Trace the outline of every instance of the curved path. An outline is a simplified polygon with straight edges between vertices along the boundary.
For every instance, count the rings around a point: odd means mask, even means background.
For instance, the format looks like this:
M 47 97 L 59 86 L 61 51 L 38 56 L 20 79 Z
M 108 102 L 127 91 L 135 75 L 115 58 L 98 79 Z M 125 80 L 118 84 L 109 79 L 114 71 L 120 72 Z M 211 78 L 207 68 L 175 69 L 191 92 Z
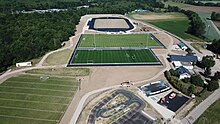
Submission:
M 55 50 L 48 53 L 44 55 L 40 62 L 35 66 L 37 67 L 42 67 L 44 62 L 47 58 L 48 56 L 54 53 L 68 49 L 74 46 L 73 40 L 71 40 L 78 36 L 82 34 L 80 33 L 79 33 L 77 34 L 72 37 L 70 37 L 70 41 L 69 39 L 70 45 L 69 46 Z

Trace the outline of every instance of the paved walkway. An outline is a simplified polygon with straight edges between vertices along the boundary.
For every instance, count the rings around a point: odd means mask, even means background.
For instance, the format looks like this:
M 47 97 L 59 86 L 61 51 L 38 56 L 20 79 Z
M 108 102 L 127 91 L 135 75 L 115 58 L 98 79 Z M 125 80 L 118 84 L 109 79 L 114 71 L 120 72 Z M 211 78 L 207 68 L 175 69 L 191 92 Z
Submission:
M 207 98 L 192 110 L 186 117 L 181 120 L 182 124 L 193 124 L 202 114 L 207 108 L 220 98 L 220 88 L 215 91 Z

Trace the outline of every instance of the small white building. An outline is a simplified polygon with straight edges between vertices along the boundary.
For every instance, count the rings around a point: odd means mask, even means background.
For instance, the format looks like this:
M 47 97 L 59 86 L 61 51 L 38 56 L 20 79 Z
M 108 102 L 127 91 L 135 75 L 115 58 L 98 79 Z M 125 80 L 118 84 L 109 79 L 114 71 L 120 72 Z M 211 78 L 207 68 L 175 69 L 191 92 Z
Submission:
M 172 62 L 172 63 L 176 69 L 182 66 L 186 68 L 187 69 L 188 69 L 192 70 L 193 68 L 192 62 L 185 62 L 176 61 Z
M 16 63 L 16 67 L 28 67 L 32 66 L 32 62 L 23 62 L 19 63 Z
M 178 44 L 178 45 L 182 50 L 186 51 L 188 48 L 181 40 Z

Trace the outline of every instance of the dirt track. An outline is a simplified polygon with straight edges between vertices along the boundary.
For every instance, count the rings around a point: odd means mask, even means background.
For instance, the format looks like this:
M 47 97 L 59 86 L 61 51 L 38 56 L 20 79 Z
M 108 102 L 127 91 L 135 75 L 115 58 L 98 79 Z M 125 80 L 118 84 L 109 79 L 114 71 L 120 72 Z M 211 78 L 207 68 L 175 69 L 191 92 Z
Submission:
M 129 28 L 128 24 L 127 23 L 124 19 L 96 19 L 94 26 L 96 28 Z

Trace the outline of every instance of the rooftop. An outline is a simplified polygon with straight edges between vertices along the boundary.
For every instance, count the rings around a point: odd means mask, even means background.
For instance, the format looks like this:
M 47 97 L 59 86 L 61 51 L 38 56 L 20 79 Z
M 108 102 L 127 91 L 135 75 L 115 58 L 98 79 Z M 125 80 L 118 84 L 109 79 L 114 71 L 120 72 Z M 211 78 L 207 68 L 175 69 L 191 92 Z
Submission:
M 190 71 L 184 67 L 182 66 L 180 66 L 180 67 L 176 69 L 176 70 L 179 75 L 186 73 L 190 75 L 191 75 Z
M 170 55 L 170 61 L 175 61 L 188 62 L 197 62 L 198 60 L 197 56 L 189 55 L 184 56 L 182 55 Z

